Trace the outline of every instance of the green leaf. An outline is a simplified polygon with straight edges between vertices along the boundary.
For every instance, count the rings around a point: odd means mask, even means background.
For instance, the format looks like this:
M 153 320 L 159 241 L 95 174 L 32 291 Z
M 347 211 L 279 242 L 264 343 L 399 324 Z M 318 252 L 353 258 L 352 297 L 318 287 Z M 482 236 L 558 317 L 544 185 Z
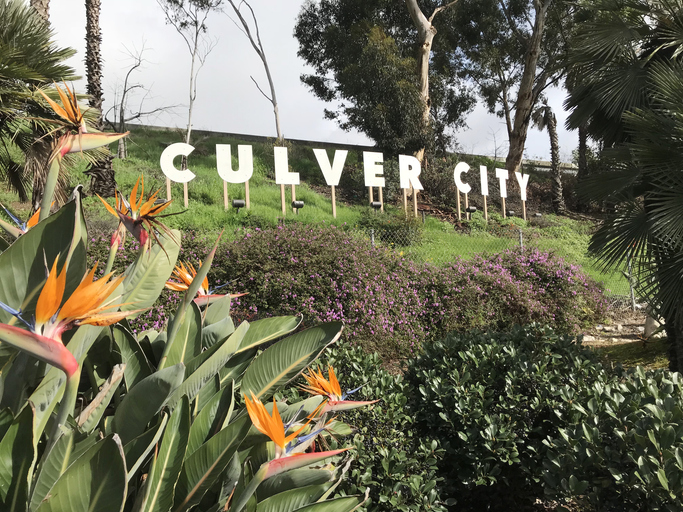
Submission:
M 179 364 L 157 372 L 144 379 L 125 396 L 115 413 L 113 423 L 114 432 L 118 433 L 123 444 L 125 444 L 143 432 L 147 424 L 161 409 L 171 395 L 182 384 L 185 370 L 184 365 Z
M 208 358 L 195 372 L 191 374 L 175 392 L 168 402 L 169 407 L 173 408 L 175 403 L 185 394 L 192 401 L 202 387 L 219 372 L 233 355 L 236 348 L 241 342 L 249 327 L 248 322 L 243 322 L 231 336 L 221 345 L 219 349 Z
M 122 362 L 125 364 L 124 377 L 127 389 L 131 389 L 141 381 L 152 373 L 150 365 L 141 347 L 133 335 L 126 329 L 119 325 L 115 325 L 112 330 L 113 334 L 114 342 L 118 348 Z
M 39 385 L 29 398 L 30 402 L 35 406 L 36 418 L 34 425 L 34 434 L 37 439 L 41 436 L 52 412 L 64 393 L 66 378 L 64 373 L 59 369 L 51 367 Z M 88 351 L 98 337 L 103 327 L 85 325 L 78 328 L 67 344 L 67 348 L 74 356 L 80 365 L 82 365 Z
M 126 471 L 123 452 L 118 436 L 114 435 L 97 443 L 82 455 L 72 464 L 68 468 L 55 484 L 47 497 L 38 508 L 36 512 L 121 512 L 127 491 Z
M 234 387 L 232 384 L 217 392 L 201 410 L 193 422 L 191 427 L 187 451 L 188 457 L 192 454 L 214 434 L 218 432 L 223 426 L 224 421 L 229 417 L 231 412 L 234 407 Z
M 30 512 L 34 512 L 49 493 L 54 485 L 72 463 L 88 450 L 94 446 L 98 439 L 98 434 L 77 433 L 73 430 L 67 430 L 57 441 L 48 454 L 43 456 L 34 484 L 29 507 Z
M 332 322 L 308 329 L 280 341 L 257 356 L 247 370 L 242 380 L 242 391 L 247 396 L 253 395 L 262 400 L 269 398 L 272 394 L 294 378 L 304 369 L 315 360 L 325 347 L 339 339 L 343 326 L 338 322 Z
M 105 382 L 97 395 L 80 414 L 77 419 L 77 423 L 81 430 L 88 432 L 93 430 L 98 424 L 109 404 L 114 394 L 118 389 L 120 382 L 123 377 L 124 369 L 123 365 L 115 365 L 109 378 Z
M 158 244 L 154 245 L 149 252 L 141 253 L 133 264 L 126 270 L 123 285 L 125 292 L 124 302 L 129 304 L 121 306 L 121 310 L 126 311 L 151 307 L 157 300 L 176 263 L 180 247 L 169 235 L 162 234 L 159 238 L 163 248 Z M 172 230 L 173 237 L 177 240 L 181 239 L 180 231 Z
M 366 499 L 362 496 L 347 496 L 310 505 L 298 509 L 298 512 L 351 512 L 357 509 Z
M 125 445 L 124 452 L 128 472 L 127 479 L 129 482 L 135 475 L 135 473 L 146 460 L 150 452 L 155 448 L 163 433 L 169 418 L 168 414 L 162 412 L 156 424 Z
M 233 333 L 235 329 L 233 321 L 229 316 L 220 321 L 203 327 L 201 333 L 202 347 L 209 348 L 224 340 Z
M 191 302 L 188 307 L 187 311 L 172 341 L 167 340 L 167 343 L 173 343 L 167 355 L 166 366 L 171 366 L 180 363 L 188 364 L 187 362 L 201 354 L 202 350 L 201 317 L 201 313 L 197 305 Z
M 272 496 L 283 492 L 289 489 L 325 484 L 333 482 L 334 476 L 334 472 L 324 469 L 320 469 L 302 468 L 279 474 L 263 482 L 258 488 L 256 492 L 259 501 L 263 501 Z
M 313 485 L 301 488 L 296 488 L 288 490 L 270 497 L 258 503 L 258 512 L 293 512 L 307 505 L 314 503 L 323 496 L 326 491 L 332 484 L 332 482 L 324 484 Z
M 185 456 L 190 430 L 190 403 L 184 396 L 179 405 L 173 412 L 167 425 L 159 451 L 152 465 L 145 490 L 147 497 L 142 512 L 164 512 L 169 511 L 173 503 L 174 491 Z
M 198 503 L 207 491 L 220 476 L 230 462 L 251 425 L 249 418 L 243 417 L 222 430 L 203 445 L 186 459 L 176 489 L 174 510 L 178 512 L 187 510 Z
M 10 512 L 25 512 L 28 501 L 29 479 L 37 454 L 33 435 L 35 415 L 33 408 L 28 405 L 14 420 L 0 442 L 0 504 L 3 511 Z
M 0 439 L 2 439 L 6 433 L 13 421 L 14 417 L 11 410 L 7 408 L 0 410 Z
M 220 299 L 211 302 L 204 313 L 204 326 L 211 325 L 222 321 L 230 317 L 231 299 L 230 295 L 226 295 Z
M 288 316 L 282 316 L 278 317 L 274 317 L 258 320 L 251 323 L 249 332 L 238 349 L 240 353 L 246 351 L 283 336 L 295 330 L 300 324 L 302 317 Z
M 65 296 L 69 295 L 80 282 L 85 273 L 86 251 L 85 242 L 81 236 L 84 232 L 80 201 L 70 201 L 57 212 L 39 223 L 18 239 L 6 250 L 0 254 L 0 271 L 2 271 L 2 285 L 0 289 L 0 301 L 16 309 L 20 308 L 29 294 L 39 289 L 45 281 L 45 261 L 50 265 L 60 254 L 62 263 L 70 256 L 71 260 L 67 269 Z M 8 323 L 15 318 L 0 308 L 0 322 Z M 30 318 L 37 298 L 36 294 L 26 310 L 26 317 Z M 71 233 L 74 237 L 70 238 Z

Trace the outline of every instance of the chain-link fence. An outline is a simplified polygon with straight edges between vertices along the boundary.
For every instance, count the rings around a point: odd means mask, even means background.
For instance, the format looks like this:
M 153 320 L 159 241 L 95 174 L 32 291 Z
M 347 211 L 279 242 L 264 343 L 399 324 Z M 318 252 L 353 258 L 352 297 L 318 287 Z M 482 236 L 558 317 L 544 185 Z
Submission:
M 512 225 L 501 227 L 493 233 L 474 234 L 452 230 L 435 231 L 399 226 L 392 228 L 370 228 L 359 231 L 359 235 L 365 238 L 371 246 L 389 248 L 412 260 L 441 266 L 458 259 L 468 259 L 479 254 L 493 254 L 516 248 L 535 248 L 541 250 L 547 250 L 538 238 L 525 235 L 523 230 Z M 609 274 L 603 273 L 595 260 L 586 255 L 577 262 L 556 251 L 570 263 L 580 265 L 585 272 L 604 286 L 606 294 L 615 305 L 630 305 L 635 301 L 628 277 L 630 273 L 628 268 Z

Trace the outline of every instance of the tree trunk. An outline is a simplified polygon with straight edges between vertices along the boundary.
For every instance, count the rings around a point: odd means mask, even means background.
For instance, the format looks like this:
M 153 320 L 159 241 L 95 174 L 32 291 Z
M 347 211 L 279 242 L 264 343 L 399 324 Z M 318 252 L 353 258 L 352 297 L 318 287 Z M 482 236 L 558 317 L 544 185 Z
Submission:
M 559 150 L 559 143 L 557 129 L 557 122 L 556 117 L 549 107 L 547 107 L 547 127 L 550 139 L 551 151 L 551 166 L 552 188 L 552 194 L 553 208 L 556 213 L 563 213 L 566 208 L 563 196 L 563 189 L 561 177 Z
M 665 320 L 665 332 L 666 332 L 669 345 L 669 367 L 670 371 L 683 372 L 683 326 L 673 318 Z
M 101 7 L 100 0 L 85 0 L 86 12 L 86 54 L 85 58 L 87 81 L 86 89 L 90 97 L 89 105 L 98 110 L 99 115 L 96 125 L 97 130 L 104 130 L 102 111 L 103 100 L 102 83 L 101 34 L 99 20 Z M 116 184 L 111 155 L 102 160 L 93 163 L 85 173 L 91 177 L 90 191 L 104 197 L 111 197 L 115 196 Z
M 30 0 L 30 5 L 35 9 L 38 14 L 45 22 L 49 24 L 49 0 Z
M 587 178 L 589 173 L 587 157 L 588 143 L 588 138 L 587 127 L 585 123 L 582 123 L 578 128 L 578 166 L 577 181 L 579 184 Z M 580 193 L 577 197 L 577 209 L 583 212 L 587 211 L 588 205 Z
M 506 160 L 506 167 L 510 173 L 519 171 L 523 157 L 524 149 L 532 111 L 540 93 L 545 85 L 545 79 L 537 80 L 536 71 L 543 37 L 546 15 L 553 0 L 534 0 L 535 13 L 534 28 L 528 43 L 528 47 L 526 52 L 523 71 L 516 102 L 514 122 L 512 131 L 509 138 L 509 148 Z

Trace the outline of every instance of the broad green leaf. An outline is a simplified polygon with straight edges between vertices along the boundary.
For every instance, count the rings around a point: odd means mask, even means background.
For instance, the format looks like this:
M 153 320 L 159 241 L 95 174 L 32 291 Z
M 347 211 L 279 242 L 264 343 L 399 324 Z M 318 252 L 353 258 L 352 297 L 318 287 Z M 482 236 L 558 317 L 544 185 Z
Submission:
M 66 379 L 64 372 L 52 366 L 29 399 L 34 406 L 36 413 L 36 420 L 34 424 L 34 434 L 36 438 L 40 437 L 44 430 L 48 420 L 56 405 L 63 395 Z M 103 327 L 85 325 L 78 328 L 67 344 L 67 348 L 74 356 L 80 365 L 82 365 L 88 351 L 97 338 Z
M 245 417 L 236 421 L 219 432 L 186 459 L 176 489 L 174 511 L 180 512 L 188 509 L 199 503 L 206 492 L 220 476 L 227 467 L 251 425 L 249 418 Z
M 3 368 L 2 380 L 4 389 L 0 403 L 0 407 L 6 407 L 11 409 L 15 414 L 19 412 L 26 402 L 30 388 L 35 385 L 35 380 L 37 376 L 39 361 L 28 353 L 17 350 L 17 354 L 12 359 L 8 365 Z M 9 344 L 2 343 L 3 346 L 11 347 Z
M 332 482 L 325 484 L 312 485 L 307 487 L 290 489 L 270 497 L 259 503 L 257 508 L 258 512 L 293 512 L 320 499 L 326 491 L 332 484 Z
M 185 456 L 190 430 L 190 405 L 187 398 L 183 397 L 178 407 L 173 411 L 164 434 L 158 454 L 154 461 L 148 477 L 148 482 L 145 490 L 147 497 L 142 512 L 167 512 L 173 504 L 174 491 Z
M 10 246 L 11 245 L 2 238 L 0 238 L 0 253 L 6 251 Z
M 122 508 L 127 492 L 126 470 L 123 452 L 118 435 L 106 438 L 94 445 L 69 466 L 52 488 L 48 496 L 37 508 L 37 512 L 120 512 Z
M 283 492 L 289 489 L 326 484 L 331 484 L 335 476 L 334 472 L 324 469 L 320 469 L 302 468 L 279 474 L 263 482 L 258 488 L 256 492 L 259 501 L 263 501 L 272 496 Z
M 287 383 L 293 379 L 304 369 L 315 360 L 325 347 L 338 339 L 342 330 L 342 323 L 332 322 L 308 329 L 284 339 L 272 346 L 256 357 L 247 370 L 242 380 L 242 392 L 247 396 L 253 395 L 263 401 Z
M 187 450 L 187 457 L 193 453 L 213 435 L 221 429 L 224 421 L 234 407 L 234 387 L 231 385 L 216 393 L 204 407 L 199 409 L 199 413 L 192 423 Z
M 11 410 L 7 408 L 0 410 L 0 439 L 2 439 L 9 428 L 14 419 L 14 415 L 13 415 Z
M 48 454 L 43 456 L 33 488 L 29 506 L 29 510 L 33 512 L 50 492 L 54 485 L 72 463 L 88 450 L 94 446 L 98 439 L 97 434 L 77 433 L 73 430 L 67 430 L 57 441 Z
M 124 377 L 127 389 L 131 389 L 141 381 L 152 373 L 149 363 L 140 345 L 131 333 L 126 329 L 119 325 L 115 325 L 112 330 L 115 344 L 119 351 L 122 362 L 125 364 Z
M 188 362 L 202 353 L 201 313 L 197 305 L 191 302 L 188 307 L 183 319 L 177 330 L 173 340 L 171 341 L 172 345 L 167 354 L 166 366 L 171 366 L 179 363 L 183 363 L 187 365 Z
M 360 505 L 365 501 L 365 497 L 361 496 L 348 496 L 346 497 L 342 497 L 327 501 L 310 505 L 301 508 L 296 512 L 351 512 L 359 508 Z
M 121 310 L 127 311 L 151 307 L 157 299 L 166 282 L 170 276 L 176 262 L 180 248 L 180 246 L 167 235 L 162 234 L 159 238 L 163 248 L 159 244 L 155 244 L 148 252 L 140 254 L 134 263 L 126 270 L 123 285 L 125 291 L 124 302 L 129 304 L 121 306 Z M 178 242 L 182 239 L 179 231 L 172 230 L 173 236 Z
M 168 366 L 167 357 L 172 347 L 178 330 L 185 320 L 185 317 L 191 304 L 193 304 L 193 299 L 201 286 L 202 281 L 207 275 L 213 260 L 220 239 L 220 235 L 213 248 L 206 257 L 201 265 L 184 295 L 182 300 L 175 314 L 168 327 L 168 340 L 159 364 L 160 369 Z
M 134 476 L 138 468 L 145 462 L 151 451 L 155 449 L 156 445 L 161 438 L 169 418 L 168 414 L 162 412 L 156 424 L 151 427 L 124 446 L 124 452 L 128 473 L 127 480 L 130 481 Z
M 245 371 L 251 363 L 258 350 L 259 349 L 252 349 L 251 351 L 235 354 L 219 372 L 220 378 L 220 388 L 224 387 L 232 381 L 234 381 L 239 384 Z
M 233 320 L 229 317 L 227 317 L 222 320 L 202 328 L 201 336 L 202 344 L 205 348 L 209 348 L 224 340 L 235 331 Z
M 45 261 L 49 266 L 60 254 L 60 268 L 70 255 L 71 260 L 67 269 L 66 291 L 65 296 L 69 295 L 76 287 L 85 273 L 86 247 L 83 237 L 85 232 L 79 199 L 66 204 L 57 212 L 39 223 L 18 239 L 6 250 L 0 254 L 0 271 L 2 271 L 2 286 L 0 286 L 0 301 L 16 309 L 20 309 L 29 295 L 41 287 L 45 279 Z M 9 323 L 14 317 L 4 310 L 0 310 L 0 322 Z M 26 316 L 30 318 L 37 298 L 36 294 L 25 309 Z
M 113 425 L 114 432 L 118 433 L 124 445 L 142 433 L 149 422 L 161 409 L 173 392 L 182 384 L 185 370 L 184 365 L 179 364 L 157 372 L 144 379 L 129 391 L 118 407 L 114 416 Z
M 222 298 L 211 302 L 204 313 L 204 327 L 225 320 L 226 318 L 230 318 L 231 298 L 229 294 Z
M 202 387 L 220 371 L 228 361 L 242 340 L 249 327 L 248 322 L 243 322 L 231 336 L 221 345 L 219 349 L 198 368 L 195 372 L 191 374 L 175 392 L 168 402 L 169 407 L 173 408 L 180 398 L 184 395 L 193 400 Z
M 0 509 L 7 512 L 25 512 L 28 501 L 29 479 L 37 455 L 36 450 L 36 443 L 33 436 L 34 410 L 28 405 L 14 420 L 0 442 Z
M 80 414 L 77 419 L 77 423 L 82 431 L 89 432 L 93 430 L 98 424 L 116 391 L 117 391 L 124 372 L 124 365 L 115 365 L 110 376 L 105 382 L 97 395 Z
M 252 323 L 248 334 L 243 341 L 238 352 L 244 352 L 276 339 L 294 331 L 300 324 L 302 317 L 288 316 L 281 316 L 279 317 L 274 317 L 258 320 Z
M 221 384 L 220 375 L 216 374 L 212 379 L 205 384 L 197 395 L 194 402 L 193 407 L 195 414 L 203 409 L 208 403 L 221 389 Z

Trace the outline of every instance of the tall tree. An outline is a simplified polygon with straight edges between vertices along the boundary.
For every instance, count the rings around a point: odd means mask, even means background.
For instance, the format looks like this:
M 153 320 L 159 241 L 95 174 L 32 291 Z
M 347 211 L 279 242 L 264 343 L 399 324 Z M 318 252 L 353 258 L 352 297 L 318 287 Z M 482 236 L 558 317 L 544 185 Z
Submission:
M 605 155 L 610 158 L 611 169 L 587 180 L 586 192 L 595 200 L 610 200 L 616 206 L 592 239 L 590 249 L 599 254 L 606 268 L 621 268 L 630 257 L 636 266 L 640 294 L 664 317 L 670 346 L 670 369 L 683 372 L 683 219 L 683 133 L 680 120 L 683 116 L 683 0 L 655 1 L 651 0 L 599 0 L 586 5 L 588 15 L 573 41 L 570 60 L 577 73 L 577 87 L 572 89 L 567 103 L 574 107 L 570 116 L 575 123 L 587 122 L 592 135 L 606 147 Z
M 49 127 L 40 121 L 50 116 L 49 111 L 34 93 L 35 88 L 63 80 L 72 80 L 76 78 L 74 70 L 64 62 L 74 54 L 74 50 L 58 47 L 53 40 L 53 34 L 48 25 L 39 18 L 31 7 L 20 0 L 0 0 L 0 179 L 9 185 L 19 196 L 20 200 L 25 201 L 29 197 L 31 182 L 36 171 L 36 181 L 40 183 L 40 171 L 44 169 L 50 151 Z M 37 146 L 43 148 L 38 152 Z M 24 160 L 23 155 L 28 155 Z
M 435 130 L 458 128 L 464 124 L 464 114 L 472 108 L 471 96 L 458 77 L 450 55 L 454 49 L 443 44 L 447 40 L 433 35 L 450 30 L 449 23 L 441 23 L 441 12 L 453 2 L 431 2 L 423 9 L 414 1 L 400 2 L 392 0 L 317 0 L 305 3 L 297 19 L 295 34 L 299 42 L 299 54 L 313 69 L 313 74 L 302 76 L 302 81 L 322 100 L 335 104 L 334 110 L 326 110 L 326 117 L 335 120 L 344 129 L 357 129 L 375 141 L 380 148 L 392 152 L 418 152 L 433 144 Z
M 508 134 L 509 146 L 505 167 L 511 172 L 518 171 L 522 161 L 531 116 L 539 99 L 546 88 L 558 82 L 564 73 L 562 61 L 565 51 L 565 35 L 571 18 L 566 15 L 569 8 L 563 0 L 462 0 L 449 16 L 456 30 L 449 32 L 449 37 L 454 37 L 453 44 L 459 48 L 456 58 L 461 62 L 467 77 L 477 85 L 480 95 L 490 111 L 504 118 Z
M 541 131 L 547 130 L 550 138 L 551 158 L 552 201 L 553 205 L 553 210 L 557 213 L 563 213 L 566 208 L 563 196 L 563 190 L 561 176 L 559 153 L 559 141 L 557 129 L 557 121 L 551 107 L 547 104 L 547 100 L 544 100 L 542 105 L 537 107 L 532 114 L 531 118 L 533 125 Z
M 208 56 L 215 46 L 215 41 L 211 40 L 207 34 L 208 29 L 207 22 L 210 13 L 220 9 L 223 0 L 157 0 L 164 13 L 166 20 L 183 38 L 191 57 L 190 67 L 188 116 L 185 141 L 189 145 L 191 140 L 193 107 L 197 96 L 197 77 Z M 186 167 L 186 161 L 183 157 L 183 166 Z
M 99 20 L 100 18 L 101 0 L 85 0 L 86 16 L 86 52 L 85 56 L 87 83 L 85 88 L 90 97 L 89 104 L 97 113 L 97 120 L 94 127 L 100 131 L 104 130 L 104 121 L 102 113 L 102 107 L 104 99 L 102 85 L 102 67 L 101 48 L 102 40 Z M 103 197 L 114 197 L 116 188 L 115 175 L 113 168 L 112 156 L 108 155 L 101 160 L 95 162 L 84 172 L 91 177 L 91 191 Z
M 278 104 L 273 80 L 265 51 L 260 36 L 260 32 L 258 22 L 253 9 L 249 3 L 245 0 L 241 0 L 238 7 L 233 0 L 228 0 L 229 3 L 239 20 L 239 24 L 235 21 L 231 19 L 240 30 L 246 35 L 255 51 L 261 60 L 268 80 L 270 91 L 270 96 L 263 91 L 256 80 L 252 76 L 251 78 L 258 89 L 266 99 L 270 101 L 273 107 L 277 136 L 277 140 L 281 143 L 284 139 L 281 128 Z M 240 9 L 243 4 L 246 6 L 250 13 L 254 29 L 252 30 L 249 23 L 242 13 Z

